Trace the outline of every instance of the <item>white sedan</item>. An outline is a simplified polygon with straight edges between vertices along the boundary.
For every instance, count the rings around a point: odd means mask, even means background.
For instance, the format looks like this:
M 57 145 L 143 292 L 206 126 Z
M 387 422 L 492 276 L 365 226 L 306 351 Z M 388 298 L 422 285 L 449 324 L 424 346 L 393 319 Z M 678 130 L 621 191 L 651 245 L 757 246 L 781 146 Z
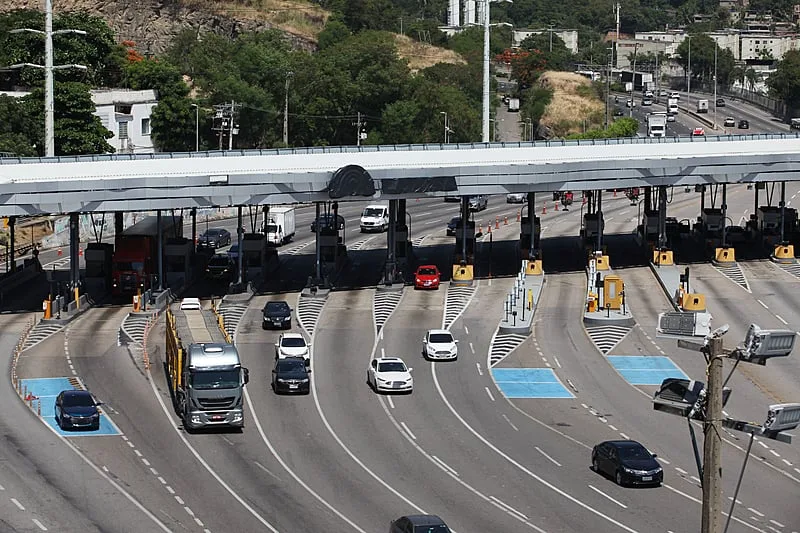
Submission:
M 310 359 L 310 345 L 300 333 L 285 333 L 280 335 L 279 340 L 275 345 L 275 359 L 296 358 L 304 358 L 307 363 Z
M 187 297 L 189 298 L 184 298 L 181 302 L 180 306 L 180 310 L 202 310 L 202 306 L 200 300 L 197 298 Z
M 380 357 L 372 360 L 368 366 L 366 379 L 368 384 L 377 392 L 406 392 L 411 393 L 413 390 L 413 379 L 411 376 L 412 369 L 407 367 L 401 358 L 394 357 Z
M 455 360 L 458 356 L 458 349 L 457 345 L 458 341 L 454 339 L 450 331 L 439 329 L 434 329 L 428 331 L 422 341 L 422 354 L 426 359 L 433 360 Z

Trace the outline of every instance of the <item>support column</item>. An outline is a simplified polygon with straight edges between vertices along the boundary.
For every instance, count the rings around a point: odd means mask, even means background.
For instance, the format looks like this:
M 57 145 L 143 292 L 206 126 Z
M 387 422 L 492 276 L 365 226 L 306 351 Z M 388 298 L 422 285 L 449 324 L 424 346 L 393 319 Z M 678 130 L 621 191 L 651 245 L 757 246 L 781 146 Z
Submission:
M 644 204 L 645 212 L 652 211 L 652 187 L 649 186 L 644 188 Z
M 409 249 L 409 241 L 410 237 L 409 228 L 407 224 L 407 203 L 406 199 L 398 199 L 397 201 L 396 246 L 396 252 L 398 260 L 407 258 L 407 253 Z
M 701 189 L 701 199 L 700 208 L 701 216 L 705 208 L 705 198 L 706 186 L 702 184 Z
M 658 226 L 659 230 L 658 245 L 659 250 L 666 248 L 666 223 L 667 201 L 667 193 L 666 186 L 659 186 L 659 194 L 658 199 L 659 205 Z
M 461 206 L 462 237 L 462 247 L 461 254 L 462 262 L 467 263 L 467 245 L 468 231 L 469 209 L 469 196 L 463 196 L 461 200 Z
M 79 221 L 79 213 L 70 213 L 69 218 L 69 241 L 70 263 L 70 276 L 71 288 L 75 288 L 79 286 L 80 280 L 79 250 L 80 246 Z
M 320 202 L 315 202 L 315 227 L 316 231 L 315 246 L 315 279 L 314 284 L 319 284 L 322 277 L 322 267 L 321 244 L 320 240 L 322 227 L 320 216 L 321 216 Z
M 780 245 L 785 243 L 785 188 L 785 181 L 781 181 L 781 189 L 780 210 L 781 216 L 780 239 Z
M 721 207 L 722 219 L 722 227 L 721 242 L 723 248 L 727 248 L 726 230 L 727 224 L 727 207 L 726 198 L 727 184 L 723 183 L 722 188 L 722 203 Z
M 115 235 L 121 235 L 124 230 L 124 212 L 118 211 L 114 213 L 114 227 Z
M 16 217 L 13 216 L 8 218 L 8 223 L 10 235 L 9 236 L 9 243 L 8 252 L 9 256 L 6 267 L 8 272 L 9 268 L 9 265 L 12 272 L 16 271 L 15 244 L 15 233 Z
M 192 208 L 190 212 L 191 221 L 192 227 L 191 232 L 191 238 L 193 249 L 195 249 L 195 244 L 197 241 L 197 219 L 196 221 L 197 212 L 196 208 Z
M 242 206 L 237 206 L 237 236 L 238 256 L 237 279 L 237 285 L 241 286 L 244 278 L 244 266 L 243 239 L 244 227 L 243 229 L 242 210 Z
M 528 259 L 535 259 L 538 254 L 537 253 L 539 249 L 539 235 L 536 231 L 536 221 L 535 198 L 535 192 L 527 192 L 527 216 L 531 229 L 531 236 L 530 238 L 531 242 L 529 250 L 529 255 Z
M 387 232 L 387 256 L 384 277 L 384 282 L 388 285 L 394 283 L 396 262 L 396 232 L 398 204 L 398 200 L 389 200 L 389 226 Z
M 604 224 L 603 224 L 602 201 L 602 190 L 598 190 L 597 193 L 597 251 L 603 251 L 602 245 L 603 229 Z
M 158 280 L 156 288 L 159 291 L 163 291 L 164 287 L 163 283 L 164 275 L 164 270 L 163 259 L 164 253 L 163 246 L 162 215 L 161 210 L 157 210 L 157 264 Z
M 755 189 L 754 194 L 754 205 L 753 214 L 757 217 L 759 205 L 759 194 L 758 183 L 755 183 L 754 186 Z

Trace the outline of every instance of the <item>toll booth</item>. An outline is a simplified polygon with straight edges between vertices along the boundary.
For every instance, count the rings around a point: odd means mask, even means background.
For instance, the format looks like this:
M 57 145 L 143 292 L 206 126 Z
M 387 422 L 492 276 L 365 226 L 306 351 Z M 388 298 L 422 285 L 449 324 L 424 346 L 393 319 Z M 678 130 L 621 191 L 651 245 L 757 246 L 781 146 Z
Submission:
M 245 274 L 248 281 L 261 276 L 266 260 L 266 256 L 268 252 L 268 245 L 266 235 L 262 233 L 245 233 L 242 238 L 242 257 L 244 262 Z
M 611 274 L 603 277 L 603 301 L 602 305 L 603 309 L 621 310 L 624 296 L 624 284 L 622 279 L 616 275 Z
M 460 220 L 456 226 L 455 231 L 456 244 L 455 245 L 455 260 L 453 264 L 459 263 L 463 260 L 469 265 L 473 264 L 475 244 L 475 224 L 474 220 L 467 220 L 466 243 L 466 258 L 462 257 L 462 252 L 464 249 L 464 240 L 463 242 L 464 232 L 463 221 Z
M 650 243 L 654 243 L 658 241 L 659 233 L 659 210 L 651 210 L 645 209 L 643 214 L 642 223 L 640 227 L 640 233 L 644 241 Z
M 588 213 L 584 214 L 582 224 L 581 235 L 585 242 L 589 243 L 597 239 L 597 237 L 604 229 L 604 222 L 602 212 L 598 212 L 594 213 Z
M 84 255 L 86 267 L 85 268 L 84 287 L 89 294 L 93 296 L 100 296 L 110 291 L 112 286 L 112 271 L 114 247 L 112 243 L 88 243 Z
M 701 213 L 696 222 L 693 229 L 696 235 L 700 238 L 705 240 L 706 246 L 711 247 L 716 247 L 721 245 L 721 241 L 723 225 L 725 221 L 722 210 L 718 208 L 704 208 Z
M 764 244 L 770 246 L 774 246 L 780 243 L 782 219 L 781 212 L 781 208 L 776 206 L 760 206 L 755 216 L 751 215 L 750 227 L 751 231 L 751 236 L 755 238 L 761 238 Z M 783 225 L 784 240 L 790 240 L 797 228 L 798 222 L 798 217 L 797 210 L 793 208 L 784 207 L 783 211 L 785 218 Z
M 165 264 L 164 263 L 165 286 L 177 290 L 191 282 L 194 274 L 193 270 L 194 244 L 190 239 L 179 237 L 177 238 L 168 238 L 164 244 L 164 248 Z
M 541 224 L 540 217 L 534 215 L 532 224 L 529 216 L 522 216 L 521 221 L 520 243 L 521 257 L 526 258 L 537 255 L 540 248 L 540 244 Z

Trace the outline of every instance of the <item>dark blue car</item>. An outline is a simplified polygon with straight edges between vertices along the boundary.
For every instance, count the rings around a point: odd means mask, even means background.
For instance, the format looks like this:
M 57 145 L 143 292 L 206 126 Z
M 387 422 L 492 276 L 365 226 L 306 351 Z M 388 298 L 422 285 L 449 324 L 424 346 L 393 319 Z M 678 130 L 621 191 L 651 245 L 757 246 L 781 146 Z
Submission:
M 58 394 L 55 403 L 55 419 L 60 428 L 65 430 L 70 429 L 80 429 L 99 430 L 100 424 L 100 414 L 98 408 L 101 403 L 96 401 L 89 391 L 81 390 L 65 390 Z

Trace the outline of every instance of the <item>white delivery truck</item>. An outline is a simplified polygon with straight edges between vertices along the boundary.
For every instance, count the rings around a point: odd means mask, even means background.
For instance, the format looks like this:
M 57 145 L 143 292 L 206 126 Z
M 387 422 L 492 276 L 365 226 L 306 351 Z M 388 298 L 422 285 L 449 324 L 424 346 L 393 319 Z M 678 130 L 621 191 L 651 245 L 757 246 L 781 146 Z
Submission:
M 701 99 L 697 101 L 697 112 L 698 114 L 703 113 L 708 113 L 709 103 L 707 99 Z
M 520 103 L 519 98 L 510 98 L 508 102 L 508 111 L 511 112 L 518 112 L 520 108 Z
M 647 117 L 648 137 L 664 137 L 666 133 L 667 113 L 652 113 Z
M 674 115 L 678 114 L 678 99 L 671 96 L 668 100 L 667 111 L 669 114 Z
M 267 243 L 274 246 L 279 246 L 288 242 L 294 237 L 296 228 L 295 225 L 295 207 L 277 206 L 279 207 L 270 207 L 264 227 Z
M 368 205 L 363 211 L 360 220 L 360 228 L 361 232 L 375 231 L 382 232 L 387 230 L 389 226 L 389 209 L 388 205 L 383 205 L 377 204 L 375 205 Z

